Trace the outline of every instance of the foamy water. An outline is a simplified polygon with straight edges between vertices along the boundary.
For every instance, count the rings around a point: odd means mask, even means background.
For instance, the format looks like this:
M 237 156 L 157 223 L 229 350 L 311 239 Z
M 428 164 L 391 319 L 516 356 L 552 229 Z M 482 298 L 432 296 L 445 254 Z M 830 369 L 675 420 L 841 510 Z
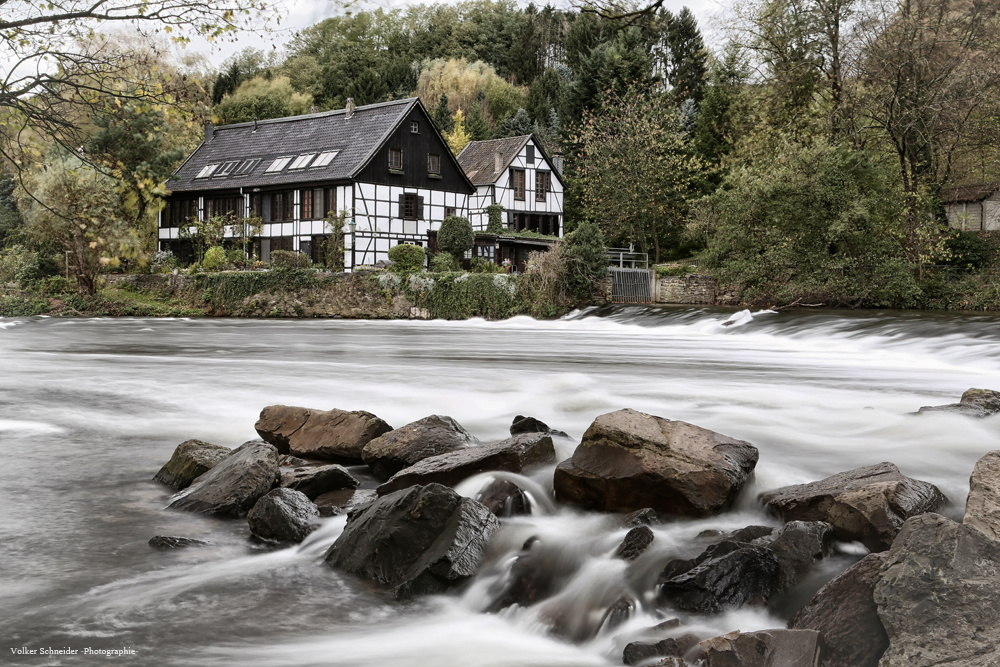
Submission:
M 666 559 L 698 553 L 691 540 L 701 531 L 770 522 L 754 500 L 758 492 L 889 459 L 906 474 L 936 483 L 952 501 L 946 513 L 960 513 L 974 461 L 999 443 L 1000 420 L 974 420 L 946 413 L 912 414 L 919 406 L 954 402 L 967 387 L 1000 387 L 1000 329 L 996 317 L 896 314 L 729 312 L 695 309 L 624 308 L 577 313 L 555 323 L 516 318 L 504 322 L 288 321 L 0 318 L 0 495 L 5 517 L 0 526 L 0 623 L 6 664 L 79 664 L 78 657 L 11 657 L 9 646 L 133 647 L 139 664 L 546 666 L 620 664 L 624 642 L 673 612 L 657 608 L 650 588 Z M 551 502 L 551 468 L 529 474 L 535 515 L 505 519 L 480 576 L 461 592 L 400 604 L 375 586 L 331 571 L 321 561 L 345 519 L 332 519 L 300 547 L 275 550 L 250 542 L 247 524 L 164 510 L 169 491 L 149 480 L 180 441 L 195 438 L 232 446 L 257 436 L 252 426 L 261 408 L 272 403 L 373 411 L 396 427 L 433 413 L 451 415 L 483 441 L 503 438 L 515 414 L 533 415 L 572 436 L 556 445 L 566 458 L 596 415 L 626 407 L 697 424 L 754 443 L 762 452 L 755 477 L 733 512 L 713 519 L 674 522 L 656 527 L 654 545 L 629 569 L 612 557 L 625 532 L 609 517 L 558 508 Z M 533 536 L 560 564 L 560 590 L 537 605 L 484 614 L 522 544 Z M 701 635 L 784 625 L 786 608 L 738 610 L 718 617 L 684 617 L 685 629 Z M 206 548 L 157 552 L 145 543 L 157 533 L 209 540 Z M 633 616 L 616 628 L 599 627 L 606 608 L 625 592 L 637 601 Z M 809 583 L 814 588 L 860 555 L 857 545 L 843 545 Z M 485 474 L 458 487 L 471 497 L 492 477 Z

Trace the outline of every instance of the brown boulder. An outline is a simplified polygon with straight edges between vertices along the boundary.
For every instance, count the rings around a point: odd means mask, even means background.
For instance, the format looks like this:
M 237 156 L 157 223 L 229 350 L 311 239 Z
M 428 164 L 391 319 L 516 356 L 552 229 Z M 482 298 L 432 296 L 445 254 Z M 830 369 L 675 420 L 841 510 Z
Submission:
M 809 630 L 772 629 L 746 633 L 734 632 L 700 642 L 704 653 L 704 667 L 814 667 L 818 664 L 819 650 L 819 633 Z
M 182 490 L 186 488 L 196 479 L 232 453 L 229 448 L 192 439 L 179 444 L 175 449 L 170 459 L 158 472 L 153 479 L 177 490 Z
M 649 507 L 661 514 L 698 517 L 712 515 L 730 506 L 750 476 L 758 459 L 758 450 L 750 444 L 685 422 L 669 420 L 628 409 L 601 415 L 591 424 L 572 457 L 557 466 L 554 481 L 557 498 L 589 509 L 626 512 Z
M 787 626 L 791 629 L 810 629 L 820 632 L 821 653 L 820 667 L 876 667 L 889 642 L 873 597 L 873 592 L 888 555 L 887 551 L 869 555 L 822 587 L 805 606 L 792 617 Z
M 278 453 L 272 445 L 258 440 L 244 443 L 209 471 L 200 477 L 189 487 L 173 496 L 168 507 L 190 511 L 225 516 L 239 516 L 251 509 L 257 501 L 275 486 L 278 473 Z
M 346 411 L 335 409 L 327 411 L 278 405 L 265 407 L 254 427 L 262 439 L 278 447 L 279 453 L 333 461 L 362 462 L 362 449 L 373 439 L 392 430 L 391 426 L 373 414 L 365 411 Z
M 398 472 L 378 488 L 379 496 L 417 484 L 437 483 L 453 486 L 467 478 L 483 472 L 494 471 L 521 472 L 526 466 L 555 462 L 555 453 L 551 437 L 541 433 L 529 433 L 514 436 L 496 443 L 472 446 L 423 459 Z
M 469 447 L 479 442 L 451 417 L 436 415 L 431 415 L 379 436 L 370 441 L 363 447 L 362 458 L 378 479 L 387 480 L 399 471 L 427 458 Z
M 910 517 L 938 510 L 947 500 L 933 484 L 909 478 L 901 474 L 895 465 L 886 462 L 841 473 L 813 483 L 789 486 L 761 494 L 760 498 L 768 508 L 783 520 L 824 521 L 832 524 L 839 540 L 861 540 L 869 550 L 875 552 L 888 549 L 904 522 Z
M 994 540 L 1000 540 L 1000 449 L 988 453 L 977 462 L 970 479 L 970 489 L 963 523 L 978 530 Z
M 282 473 L 279 486 L 300 491 L 312 500 L 328 492 L 348 488 L 355 489 L 361 484 L 345 468 L 337 464 L 323 466 L 300 467 L 290 471 Z

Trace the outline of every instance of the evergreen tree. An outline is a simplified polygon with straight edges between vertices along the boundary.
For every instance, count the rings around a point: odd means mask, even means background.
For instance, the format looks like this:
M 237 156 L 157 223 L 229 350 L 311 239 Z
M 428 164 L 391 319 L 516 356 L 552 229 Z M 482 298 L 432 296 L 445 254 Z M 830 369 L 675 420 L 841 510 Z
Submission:
M 746 76 L 740 51 L 735 46 L 727 49 L 724 58 L 716 63 L 712 71 L 710 85 L 706 86 L 695 124 L 693 139 L 696 152 L 713 163 L 718 163 L 720 159 L 729 153 L 733 144 L 732 105 Z
M 507 137 L 518 136 L 529 134 L 533 132 L 536 124 L 531 119 L 527 112 L 524 108 L 520 108 L 514 116 L 505 120 L 502 125 L 502 134 Z
M 690 99 L 701 102 L 707 71 L 707 53 L 695 17 L 688 8 L 684 7 L 678 15 L 668 17 L 665 39 L 667 56 L 666 77 L 672 88 L 675 96 L 679 100 Z
M 471 105 L 465 124 L 470 140 L 475 141 L 487 140 L 493 137 L 492 129 L 483 114 L 482 108 L 486 97 L 480 92 L 480 99 Z
M 6 244 L 8 239 L 12 238 L 21 227 L 23 222 L 15 195 L 17 184 L 16 178 L 5 165 L 0 173 L 0 249 Z
M 454 126 L 452 115 L 449 109 L 448 101 L 448 97 L 446 93 L 442 93 L 440 97 L 437 105 L 431 113 L 431 117 L 440 132 L 444 134 L 451 132 Z

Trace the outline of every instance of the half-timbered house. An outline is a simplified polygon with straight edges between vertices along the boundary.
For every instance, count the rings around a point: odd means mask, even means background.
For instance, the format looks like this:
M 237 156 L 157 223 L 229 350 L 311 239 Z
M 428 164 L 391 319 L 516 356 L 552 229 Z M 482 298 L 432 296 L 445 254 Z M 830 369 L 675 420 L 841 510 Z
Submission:
M 425 245 L 428 231 L 436 229 L 447 215 L 469 215 L 470 201 L 476 190 L 449 149 L 417 97 L 403 100 L 312 114 L 206 128 L 205 140 L 184 162 L 166 186 L 171 191 L 159 222 L 160 248 L 181 256 L 191 253 L 179 231 L 192 216 L 203 220 L 215 215 L 230 214 L 238 220 L 253 214 L 263 219 L 263 231 L 256 243 L 260 259 L 268 261 L 271 252 L 278 249 L 302 252 L 316 260 L 328 234 L 344 234 L 345 268 L 385 261 L 389 248 L 400 243 Z M 331 230 L 327 219 L 343 213 L 344 226 Z

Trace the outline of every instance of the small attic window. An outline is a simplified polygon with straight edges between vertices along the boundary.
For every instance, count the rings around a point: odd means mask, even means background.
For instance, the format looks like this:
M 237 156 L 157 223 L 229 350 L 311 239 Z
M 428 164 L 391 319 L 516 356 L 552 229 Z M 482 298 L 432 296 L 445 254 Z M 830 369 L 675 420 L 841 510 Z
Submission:
M 328 151 L 320 153 L 311 166 L 314 167 L 324 167 L 330 164 L 331 161 L 338 155 L 339 151 Z
M 289 168 L 290 170 L 299 169 L 303 169 L 307 167 L 312 160 L 316 156 L 315 152 L 310 154 L 299 155 L 292 163 Z
M 223 177 L 231 175 L 236 167 L 239 163 L 239 161 L 232 161 L 223 163 L 221 167 L 214 173 L 214 177 Z
M 217 170 L 220 165 L 217 163 L 215 164 L 211 164 L 204 167 L 202 169 L 195 178 L 207 178 L 211 176 Z
M 232 176 L 244 176 L 248 174 L 260 163 L 261 159 L 249 159 L 251 160 L 246 160 L 241 163 Z
M 419 121 L 410 121 L 410 130 L 412 134 L 420 134 L 420 126 Z
M 285 168 L 288 164 L 292 161 L 293 157 L 281 157 L 276 159 L 265 169 L 265 173 L 269 173 L 278 172 Z
M 526 147 L 526 160 L 527 164 L 534 164 L 535 160 L 535 146 L 529 143 Z

